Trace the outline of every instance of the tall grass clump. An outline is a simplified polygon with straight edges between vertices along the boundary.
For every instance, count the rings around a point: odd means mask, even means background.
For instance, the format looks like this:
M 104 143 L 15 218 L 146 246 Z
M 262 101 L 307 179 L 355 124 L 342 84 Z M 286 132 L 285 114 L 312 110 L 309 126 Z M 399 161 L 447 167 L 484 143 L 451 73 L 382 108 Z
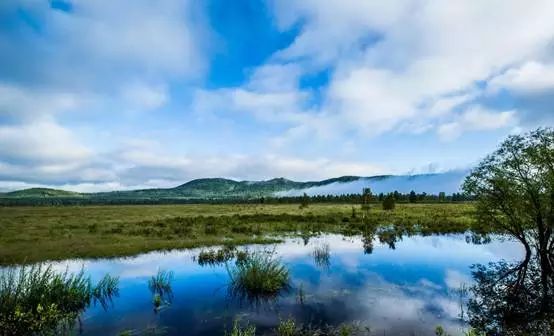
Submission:
M 107 275 L 94 286 L 89 276 L 87 278 L 82 270 L 75 274 L 53 272 L 50 266 L 46 267 L 39 266 L 23 266 L 18 270 L 11 268 L 0 272 L 0 330 L 4 336 L 19 335 L 52 334 L 61 334 L 70 330 L 83 311 L 93 304 L 100 303 L 105 308 L 112 297 L 118 295 L 118 279 Z
M 241 327 L 239 324 L 239 319 L 235 319 L 233 323 L 233 327 L 230 333 L 225 332 L 225 335 L 232 336 L 255 336 L 256 328 L 254 325 L 251 325 L 247 323 L 245 327 Z
M 236 263 L 234 268 L 227 267 L 231 282 L 230 286 L 232 293 L 237 294 L 248 299 L 270 298 L 277 295 L 280 291 L 289 287 L 289 272 L 279 259 L 274 257 L 274 252 L 264 251 L 263 252 L 251 253 L 244 259 Z
M 330 248 L 329 244 L 323 244 L 319 246 L 316 246 L 312 252 L 312 255 L 314 259 L 315 264 L 319 267 L 324 268 L 329 268 L 330 264 Z
M 156 312 L 162 308 L 162 306 L 166 306 L 170 304 L 173 296 L 171 284 L 173 280 L 173 271 L 158 270 L 158 272 L 153 276 L 149 280 L 148 286 L 153 295 L 152 303 Z

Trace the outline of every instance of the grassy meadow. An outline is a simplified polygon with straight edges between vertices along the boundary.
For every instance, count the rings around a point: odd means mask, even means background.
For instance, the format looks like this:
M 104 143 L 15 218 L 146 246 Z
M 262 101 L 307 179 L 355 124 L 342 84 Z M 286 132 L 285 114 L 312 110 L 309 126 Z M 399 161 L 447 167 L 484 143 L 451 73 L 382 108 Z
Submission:
M 379 204 L 373 204 L 368 212 L 362 211 L 359 205 L 337 204 L 312 204 L 302 209 L 296 204 L 272 205 L 248 204 L 220 205 L 151 205 L 103 206 L 23 207 L 0 207 L 0 265 L 26 263 L 73 258 L 126 256 L 149 251 L 225 244 L 268 243 L 277 241 L 288 235 L 309 235 L 321 232 L 339 232 L 345 234 L 361 234 L 374 231 L 379 226 L 392 227 L 396 234 L 462 232 L 467 230 L 472 223 L 473 203 L 434 203 L 430 204 L 397 204 L 393 211 L 384 211 Z

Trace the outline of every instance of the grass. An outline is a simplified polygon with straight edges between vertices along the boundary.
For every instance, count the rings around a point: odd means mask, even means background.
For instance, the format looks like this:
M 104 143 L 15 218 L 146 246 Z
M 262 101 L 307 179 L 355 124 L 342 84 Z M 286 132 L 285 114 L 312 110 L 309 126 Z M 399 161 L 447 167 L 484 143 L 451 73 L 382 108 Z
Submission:
M 233 336 L 255 336 L 256 332 L 256 327 L 247 323 L 244 327 L 241 327 L 238 319 L 234 319 L 233 326 L 231 331 L 228 335 L 226 331 L 224 335 Z
M 314 259 L 315 264 L 319 267 L 324 268 L 329 268 L 330 264 L 330 248 L 329 244 L 326 243 L 319 246 L 316 246 L 312 252 L 312 255 Z
M 13 335 L 54 334 L 68 333 L 82 312 L 92 304 L 99 303 L 105 307 L 111 298 L 118 294 L 118 279 L 107 275 L 99 282 L 93 286 L 90 278 L 84 276 L 83 270 L 77 274 L 61 273 L 56 273 L 51 268 L 39 266 L 22 267 L 18 270 L 11 268 L 3 270 L 0 274 L 0 328 L 5 336 Z
M 283 290 L 289 288 L 289 271 L 275 255 L 273 251 L 259 251 L 261 252 L 250 253 L 246 259 L 236 262 L 234 267 L 228 267 L 231 293 L 236 296 L 255 302 L 275 297 Z
M 235 255 L 237 252 L 234 247 L 226 246 L 219 249 L 213 249 L 203 250 L 197 255 L 196 259 L 199 265 L 202 266 L 208 265 L 212 266 L 224 263 L 235 257 Z
M 124 256 L 155 250 L 231 244 L 238 245 L 250 243 L 272 243 L 278 241 L 283 235 L 300 234 L 307 237 L 315 233 L 324 231 L 351 234 L 361 233 L 368 226 L 392 224 L 400 231 L 413 231 L 415 226 L 423 235 L 438 232 L 464 232 L 473 222 L 471 217 L 475 207 L 471 203 L 458 204 L 398 204 L 395 210 L 387 212 L 373 207 L 367 216 L 352 218 L 352 204 L 311 204 L 309 208 L 300 210 L 296 204 L 274 205 L 241 204 L 237 205 L 158 205 L 102 206 L 30 207 L 0 207 L 0 265 L 20 264 L 80 257 L 85 258 Z

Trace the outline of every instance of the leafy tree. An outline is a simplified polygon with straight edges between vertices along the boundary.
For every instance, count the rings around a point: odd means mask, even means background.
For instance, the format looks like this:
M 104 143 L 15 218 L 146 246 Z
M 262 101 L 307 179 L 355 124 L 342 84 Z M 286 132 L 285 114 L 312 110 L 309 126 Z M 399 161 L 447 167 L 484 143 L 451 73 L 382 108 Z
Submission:
M 439 202 L 444 202 L 446 200 L 446 196 L 445 192 L 439 192 L 438 198 Z
M 540 277 L 538 284 L 542 299 L 540 306 L 541 313 L 552 312 L 551 294 L 554 283 L 554 238 L 553 234 L 554 224 L 554 128 L 544 128 L 522 135 L 513 135 L 507 138 L 496 151 L 487 157 L 472 171 L 463 184 L 464 191 L 477 198 L 477 209 L 478 229 L 506 234 L 515 238 L 525 247 L 526 257 L 512 272 L 516 277 L 512 291 L 519 291 L 524 284 L 529 264 L 534 262 L 538 265 Z
M 412 190 L 409 195 L 409 202 L 412 203 L 416 203 L 417 199 L 417 195 L 416 195 L 415 191 Z
M 383 210 L 394 210 L 396 201 L 394 195 L 394 194 L 389 193 L 384 199 L 382 204 Z

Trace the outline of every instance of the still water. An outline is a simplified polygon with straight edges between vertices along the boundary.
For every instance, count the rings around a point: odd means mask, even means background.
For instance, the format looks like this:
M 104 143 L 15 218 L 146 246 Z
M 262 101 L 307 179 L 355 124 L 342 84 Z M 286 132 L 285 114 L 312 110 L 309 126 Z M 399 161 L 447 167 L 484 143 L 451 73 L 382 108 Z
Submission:
M 92 260 L 71 260 L 55 263 L 54 268 L 61 270 L 77 271 L 82 267 L 95 281 L 107 273 L 120 277 L 120 292 L 106 312 L 100 305 L 86 311 L 82 319 L 82 335 L 116 335 L 126 329 L 138 333 L 154 327 L 168 335 L 223 335 L 237 317 L 256 325 L 258 333 L 274 328 L 280 319 L 292 317 L 298 322 L 314 325 L 328 324 L 333 325 L 355 321 L 364 326 L 368 326 L 374 335 L 434 335 L 435 326 L 442 325 L 451 335 L 458 335 L 466 328 L 460 319 L 465 299 L 459 289 L 472 284 L 470 265 L 478 263 L 486 263 L 503 259 L 509 261 L 519 260 L 524 251 L 515 242 L 494 240 L 490 243 L 482 245 L 467 243 L 464 235 L 420 236 L 404 237 L 392 247 L 375 239 L 371 253 L 364 252 L 363 237 L 345 237 L 338 235 L 323 235 L 311 239 L 307 242 L 299 238 L 287 239 L 284 243 L 268 246 L 248 246 L 249 251 L 273 249 L 290 271 L 292 288 L 273 301 L 254 304 L 239 300 L 229 295 L 228 287 L 229 279 L 225 264 L 201 267 L 195 259 L 201 249 L 150 253 L 128 258 Z M 174 272 L 171 304 L 157 312 L 154 311 L 148 281 L 159 269 Z M 313 256 L 314 249 L 328 245 L 330 253 L 327 261 L 316 260 Z

